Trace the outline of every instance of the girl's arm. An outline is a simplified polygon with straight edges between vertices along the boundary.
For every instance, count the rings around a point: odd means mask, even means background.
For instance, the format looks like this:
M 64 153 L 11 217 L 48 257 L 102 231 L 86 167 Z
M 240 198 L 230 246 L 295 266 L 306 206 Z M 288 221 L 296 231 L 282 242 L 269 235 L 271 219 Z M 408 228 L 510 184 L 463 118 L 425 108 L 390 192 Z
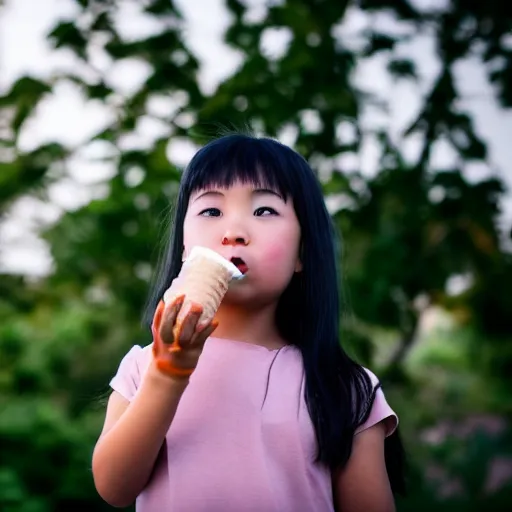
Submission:
M 173 419 L 180 399 L 189 379 L 174 380 L 161 373 L 156 367 L 153 361 L 145 375 L 138 391 L 131 403 L 114 390 L 109 400 L 104 427 L 93 454 L 92 469 L 96 489 L 103 499 L 111 505 L 117 507 L 125 507 L 134 502 L 136 498 L 147 484 L 166 434 Z
M 384 443 L 386 432 L 386 423 L 382 421 L 354 436 L 352 453 L 346 466 L 340 471 L 334 472 L 333 479 L 334 503 L 337 512 L 395 512 L 395 504 L 386 469 L 384 454 Z

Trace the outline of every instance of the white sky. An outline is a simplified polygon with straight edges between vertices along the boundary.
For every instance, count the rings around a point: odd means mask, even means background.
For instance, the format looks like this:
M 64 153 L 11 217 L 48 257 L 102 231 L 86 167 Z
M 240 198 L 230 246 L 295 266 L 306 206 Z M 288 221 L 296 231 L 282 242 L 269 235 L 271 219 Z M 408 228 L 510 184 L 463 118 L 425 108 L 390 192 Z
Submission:
M 45 274 L 52 266 L 47 247 L 35 236 L 39 225 L 56 221 L 63 211 L 76 208 L 104 192 L 101 183 L 113 170 L 100 163 L 91 163 L 90 159 L 100 157 L 108 152 L 108 145 L 97 143 L 79 152 L 72 161 L 70 175 L 50 188 L 51 205 L 26 197 L 17 202 L 0 228 L 0 268 L 37 276 Z M 58 18 L 72 17 L 76 8 L 73 0 L 6 0 L 6 5 L 0 18 L 0 92 L 25 73 L 48 78 L 57 69 L 69 68 L 75 65 L 72 55 L 63 51 L 54 53 L 48 46 L 44 37 Z M 359 86 L 378 93 L 389 102 L 389 111 L 386 115 L 369 107 L 363 117 L 363 126 L 372 129 L 381 125 L 388 126 L 406 153 L 413 159 L 418 150 L 417 140 L 400 141 L 400 132 L 414 117 L 421 103 L 421 95 L 427 91 L 438 70 L 431 39 L 425 34 L 400 47 L 400 55 L 413 57 L 419 68 L 422 81 L 418 84 L 394 84 L 384 72 L 387 57 L 379 56 L 359 65 L 354 79 Z M 85 103 L 78 91 L 68 83 L 57 86 L 52 97 L 43 102 L 21 138 L 20 145 L 25 149 L 35 148 L 42 142 L 56 139 L 72 147 L 77 147 L 109 122 L 111 114 L 107 106 L 96 101 Z M 502 111 L 495 103 L 492 92 L 479 65 L 471 60 L 458 65 L 457 80 L 463 99 L 460 106 L 471 111 L 478 132 L 488 143 L 490 154 L 490 168 L 498 170 L 511 187 L 512 181 L 509 162 L 512 156 L 510 137 L 512 130 L 512 111 Z M 221 0 L 180 0 L 176 2 L 187 19 L 186 37 L 190 46 L 202 62 L 200 85 L 204 91 L 212 91 L 218 82 L 230 74 L 239 62 L 239 56 L 221 43 L 220 37 L 229 20 Z M 106 57 L 98 53 L 95 63 L 98 69 L 107 70 L 107 80 L 120 89 L 129 90 L 139 84 L 146 71 L 143 65 L 132 62 L 122 63 L 111 69 Z M 125 6 L 119 18 L 119 30 L 125 35 L 135 37 L 151 32 L 155 28 L 150 20 L 141 18 L 135 1 L 124 1 Z M 367 174 L 373 174 L 376 169 L 377 146 L 368 136 L 359 155 L 347 155 L 344 161 L 348 167 L 357 167 Z M 125 141 L 126 146 L 145 145 L 165 133 L 167 129 L 148 119 L 142 119 L 135 136 Z M 368 18 L 353 10 L 336 32 L 357 45 L 356 32 L 368 23 Z M 268 30 L 261 44 L 268 54 L 277 56 L 286 40 L 286 33 Z M 190 158 L 194 148 L 186 144 L 172 143 L 168 156 L 182 165 Z M 434 156 L 435 165 L 449 166 L 455 155 L 446 144 L 439 143 Z M 472 180 L 478 180 L 489 174 L 489 166 L 473 165 L 465 169 Z M 251 10 L 247 17 L 257 21 L 264 13 L 264 0 L 250 0 Z M 389 18 L 383 15 L 373 19 L 373 24 L 388 30 L 400 30 Z M 444 0 L 415 0 L 416 5 L 444 5 Z M 512 200 L 504 203 L 506 220 L 512 218 Z M 155 102 L 155 108 L 166 107 Z M 290 133 L 285 133 L 282 138 L 290 137 Z M 315 118 L 307 118 L 314 125 Z

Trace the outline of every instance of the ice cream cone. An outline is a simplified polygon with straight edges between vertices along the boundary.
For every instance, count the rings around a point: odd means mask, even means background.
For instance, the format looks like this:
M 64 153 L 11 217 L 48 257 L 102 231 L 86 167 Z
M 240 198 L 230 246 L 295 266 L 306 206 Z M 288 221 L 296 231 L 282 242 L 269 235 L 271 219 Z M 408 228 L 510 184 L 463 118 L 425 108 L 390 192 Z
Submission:
M 231 262 L 227 260 L 214 251 L 203 247 L 194 247 L 184 264 L 179 277 L 180 283 L 178 293 L 185 294 L 185 302 L 182 309 L 186 310 L 187 302 L 201 305 L 203 309 L 198 324 L 213 319 L 232 281 L 243 278 L 242 272 Z

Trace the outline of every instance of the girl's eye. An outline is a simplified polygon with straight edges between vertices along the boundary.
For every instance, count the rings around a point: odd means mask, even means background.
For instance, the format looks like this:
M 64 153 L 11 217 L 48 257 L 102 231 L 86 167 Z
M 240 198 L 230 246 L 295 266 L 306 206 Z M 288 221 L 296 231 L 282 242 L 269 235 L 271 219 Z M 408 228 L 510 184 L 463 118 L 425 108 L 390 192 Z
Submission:
M 221 214 L 220 210 L 216 208 L 208 208 L 200 212 L 200 216 L 207 217 L 219 217 Z
M 254 212 L 256 216 L 261 216 L 278 215 L 278 213 L 273 208 L 267 207 L 261 207 L 257 209 Z

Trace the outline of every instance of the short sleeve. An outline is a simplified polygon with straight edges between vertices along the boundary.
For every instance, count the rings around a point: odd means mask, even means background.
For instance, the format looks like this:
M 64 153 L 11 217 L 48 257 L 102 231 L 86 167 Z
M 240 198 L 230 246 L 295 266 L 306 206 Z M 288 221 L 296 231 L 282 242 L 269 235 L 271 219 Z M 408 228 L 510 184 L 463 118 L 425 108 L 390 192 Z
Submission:
M 143 355 L 143 350 L 139 345 L 134 345 L 121 361 L 117 372 L 110 382 L 110 387 L 116 391 L 129 401 L 132 401 L 138 388 L 141 376 L 140 367 L 140 360 Z
M 357 428 L 355 434 L 357 434 L 377 424 L 382 421 L 384 421 L 386 426 L 386 438 L 395 432 L 399 422 L 397 415 L 387 402 L 383 391 L 379 384 L 378 378 L 370 371 L 366 370 L 370 377 L 374 386 L 379 386 L 375 394 L 375 398 L 369 415 L 366 421 Z

